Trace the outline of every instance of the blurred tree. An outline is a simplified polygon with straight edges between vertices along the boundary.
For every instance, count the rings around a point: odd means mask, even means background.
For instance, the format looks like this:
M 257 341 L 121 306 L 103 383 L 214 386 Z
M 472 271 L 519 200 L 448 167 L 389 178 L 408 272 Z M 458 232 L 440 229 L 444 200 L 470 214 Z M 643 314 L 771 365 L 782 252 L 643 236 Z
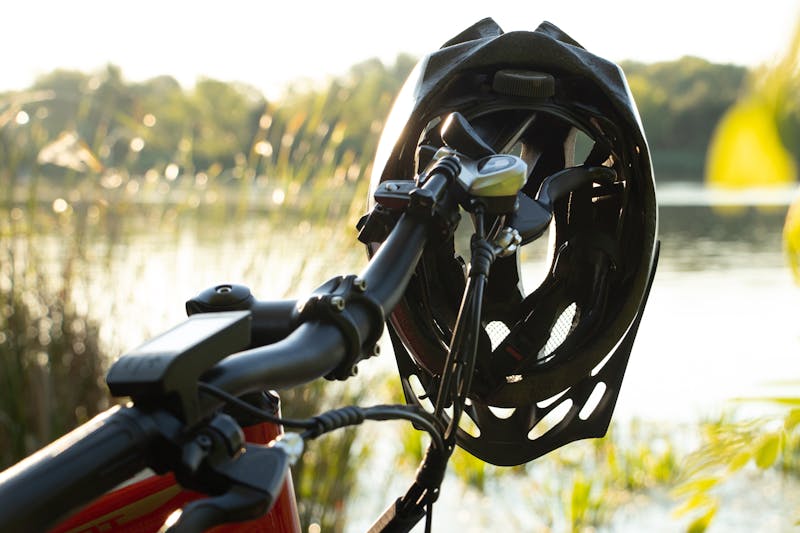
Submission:
M 207 168 L 214 163 L 219 163 L 226 167 L 235 167 L 237 155 L 247 153 L 258 125 L 258 120 L 265 103 L 264 98 L 254 89 L 243 85 L 227 83 L 210 79 L 201 79 L 197 83 L 189 99 L 188 116 L 183 117 L 187 124 L 191 125 L 190 139 L 193 149 L 193 165 L 198 168 Z
M 42 112 L 37 114 L 34 109 L 34 116 L 38 116 L 39 120 L 46 130 L 50 139 L 54 139 L 63 131 L 76 129 L 78 120 L 78 109 L 83 98 L 88 89 L 89 75 L 81 72 L 64 70 L 57 70 L 38 78 L 30 89 L 40 91 L 50 91 L 53 95 L 53 99 L 47 103 Z
M 705 154 L 714 128 L 727 108 L 735 102 L 740 92 L 747 73 L 743 66 L 713 64 L 697 57 L 685 57 L 675 61 L 648 64 L 625 62 L 621 65 L 626 73 L 631 90 L 636 100 L 651 149 L 657 178 L 662 181 L 674 178 L 697 180 L 702 179 Z
M 190 90 L 184 89 L 171 77 L 163 76 L 139 83 L 127 83 L 117 67 L 111 66 L 92 74 L 60 70 L 39 78 L 32 89 L 51 91 L 54 100 L 25 107 L 33 120 L 41 121 L 48 136 L 40 144 L 28 145 L 27 150 L 34 153 L 66 131 L 74 132 L 99 154 L 107 167 L 123 165 L 130 175 L 141 175 L 153 168 L 160 172 L 172 162 L 188 173 L 222 167 L 221 175 L 229 175 L 238 166 L 259 174 L 284 176 L 290 167 L 301 182 L 310 182 L 326 173 L 321 162 L 334 165 L 333 171 L 359 164 L 365 171 L 384 117 L 416 58 L 402 54 L 390 65 L 373 58 L 353 66 L 346 74 L 317 85 L 297 82 L 278 99 L 268 102 L 255 88 L 203 78 Z M 658 179 L 701 180 L 705 162 L 705 153 L 716 124 L 746 86 L 747 70 L 741 66 L 713 64 L 699 58 L 687 57 L 674 61 L 649 64 L 622 62 L 640 111 L 651 147 Z M 800 119 L 800 103 L 788 98 L 778 125 L 787 145 L 800 146 Z M 129 142 L 140 138 L 138 150 L 132 155 Z M 54 174 L 53 169 L 45 169 L 45 174 Z
M 177 80 L 170 76 L 160 76 L 135 85 L 130 89 L 135 98 L 133 117 L 137 120 L 138 131 L 144 143 L 134 167 L 131 172 L 137 174 L 143 174 L 151 169 L 156 168 L 162 171 L 166 166 L 174 161 L 179 143 L 187 134 L 186 118 L 189 114 L 189 106 L 186 95 Z

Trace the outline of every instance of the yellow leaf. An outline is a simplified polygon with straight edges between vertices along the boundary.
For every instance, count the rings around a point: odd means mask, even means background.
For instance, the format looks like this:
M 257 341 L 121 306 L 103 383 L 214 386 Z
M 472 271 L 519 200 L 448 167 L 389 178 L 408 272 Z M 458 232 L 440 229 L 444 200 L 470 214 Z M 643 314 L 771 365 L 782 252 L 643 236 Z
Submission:
M 790 207 L 787 214 L 783 230 L 783 238 L 786 257 L 794 276 L 795 282 L 800 286 L 800 195 L 798 195 L 793 202 Z
M 781 445 L 781 434 L 779 433 L 765 434 L 760 440 L 754 456 L 757 466 L 762 469 L 770 467 L 777 460 Z
M 717 511 L 717 507 L 718 506 L 714 505 L 704 514 L 696 519 L 691 523 L 687 529 L 687 533 L 703 533 L 708 527 L 711 521 L 715 515 Z
M 719 479 L 715 477 L 705 477 L 703 478 L 693 479 L 681 485 L 672 491 L 672 495 L 675 497 L 680 497 L 697 492 L 707 492 L 719 482 Z
M 716 505 L 716 499 L 715 499 L 703 492 L 698 492 L 693 495 L 686 501 L 672 512 L 677 517 L 683 516 L 697 509 L 704 508 Z
M 734 456 L 730 462 L 728 466 L 730 472 L 734 472 L 742 468 L 749 462 L 752 457 L 751 453 L 747 451 L 743 451 Z
M 713 135 L 708 153 L 706 175 L 707 182 L 713 186 L 731 188 L 778 186 L 789 184 L 795 180 L 796 170 L 792 157 L 782 144 L 773 112 L 768 104 L 757 98 L 750 98 L 737 103 L 728 110 L 718 125 Z
M 792 431 L 800 422 L 800 409 L 792 409 L 787 415 L 784 421 L 784 429 L 788 432 Z

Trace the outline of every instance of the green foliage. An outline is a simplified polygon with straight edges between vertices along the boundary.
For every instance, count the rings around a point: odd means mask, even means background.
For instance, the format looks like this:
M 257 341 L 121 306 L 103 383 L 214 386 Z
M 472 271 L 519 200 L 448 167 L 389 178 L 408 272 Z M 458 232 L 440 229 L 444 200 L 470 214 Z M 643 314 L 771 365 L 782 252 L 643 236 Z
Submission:
M 40 78 L 30 90 L 0 95 L 0 114 L 10 126 L 1 131 L 0 156 L 20 161 L 14 165 L 14 182 L 43 177 L 53 184 L 74 181 L 64 161 L 77 156 L 77 147 L 97 161 L 83 179 L 94 180 L 112 175 L 167 177 L 171 188 L 192 183 L 199 174 L 209 186 L 236 186 L 247 196 L 256 184 L 282 189 L 282 199 L 295 199 L 302 192 L 317 192 L 317 200 L 326 198 L 321 190 L 335 188 L 356 192 L 369 167 L 385 117 L 414 60 L 407 56 L 399 56 L 395 64 L 387 66 L 374 59 L 354 66 L 348 74 L 319 87 L 292 87 L 277 101 L 271 102 L 252 87 L 209 79 L 200 79 L 192 90 L 185 90 L 172 78 L 163 76 L 140 83 L 127 83 L 118 68 L 110 65 L 100 72 L 92 74 L 58 70 Z M 21 111 L 30 119 L 23 124 L 15 124 L 12 119 Z M 341 209 L 326 201 L 318 211 L 327 214 L 329 209 Z M 68 146 L 56 143 L 66 135 L 76 140 Z
M 707 179 L 709 183 L 724 187 L 740 187 L 781 185 L 796 181 L 796 163 L 787 147 L 796 133 L 795 127 L 790 124 L 797 111 L 796 91 L 800 86 L 800 77 L 797 70 L 800 65 L 800 25 L 794 39 L 784 55 L 777 64 L 758 68 L 749 78 L 745 93 L 727 110 L 714 131 L 708 157 Z
M 571 485 L 565 491 L 565 506 L 571 531 L 576 532 L 584 531 L 605 524 L 613 512 L 612 506 L 608 505 L 606 499 L 606 490 L 596 478 L 587 478 L 583 473 L 579 472 L 574 475 Z
M 623 62 L 622 66 L 637 104 L 652 153 L 656 176 L 660 179 L 697 179 L 702 176 L 705 156 L 713 130 L 724 113 L 736 100 L 747 78 L 747 69 L 738 66 L 713 64 L 705 60 L 693 57 L 685 57 L 678 60 L 651 64 Z
M 800 433 L 797 429 L 800 418 L 800 409 L 791 409 L 783 418 L 770 417 L 741 421 L 720 420 L 705 424 L 702 429 L 702 446 L 688 457 L 686 474 L 682 483 L 672 494 L 683 502 L 675 511 L 676 516 L 694 515 L 693 519 L 686 530 L 693 532 L 705 531 L 721 505 L 715 490 L 750 464 L 761 470 L 777 467 L 786 472 L 797 476 L 800 472 L 797 459 L 800 454 Z M 793 399 L 793 403 L 800 404 L 800 399 Z
M 305 528 L 312 524 L 318 524 L 322 531 L 342 532 L 346 524 L 346 509 L 356 486 L 358 470 L 355 466 L 364 462 L 370 452 L 367 446 L 355 447 L 358 427 L 341 429 L 323 436 L 319 440 L 308 442 L 303 457 L 291 468 L 296 494 L 301 525 Z M 360 403 L 363 398 L 364 389 L 353 382 L 335 383 L 316 381 L 308 385 L 281 392 L 284 415 L 290 418 L 308 418 L 331 408 Z
M 714 127 L 724 112 L 737 98 L 748 73 L 744 67 L 714 64 L 696 57 L 684 57 L 679 60 L 649 64 L 622 62 L 622 66 L 642 117 L 644 127 L 652 147 L 667 149 L 693 148 L 704 152 Z
M 635 495 L 642 495 L 659 488 L 672 488 L 684 475 L 681 456 L 671 441 L 663 435 L 663 429 L 633 422 L 622 430 L 614 424 L 606 437 L 575 442 L 528 464 L 509 468 L 489 465 L 457 447 L 449 464 L 449 472 L 462 482 L 464 490 L 476 491 L 489 499 L 502 497 L 508 494 L 510 485 L 535 509 L 534 514 L 552 527 L 557 524 L 564 524 L 555 530 L 586 531 L 601 528 L 609 524 L 618 508 L 630 502 Z M 409 427 L 404 427 L 401 436 L 403 451 L 398 463 L 410 470 L 421 459 L 423 438 L 420 433 Z
M 168 164 L 178 165 L 181 177 L 202 173 L 217 181 L 262 179 L 306 183 L 318 182 L 336 186 L 365 174 L 373 154 L 377 136 L 397 91 L 415 62 L 413 57 L 401 54 L 391 66 L 374 59 L 353 66 L 347 74 L 318 86 L 296 84 L 277 100 L 269 101 L 251 86 L 201 79 L 192 90 L 184 89 L 172 78 L 164 75 L 141 83 L 127 83 L 116 66 L 91 74 L 59 70 L 43 76 L 27 91 L 0 95 L 0 101 L 12 101 L 24 94 L 49 94 L 49 99 L 26 102 L 21 107 L 33 120 L 41 122 L 45 136 L 17 147 L 28 161 L 27 172 L 42 173 L 52 179 L 63 177 L 59 169 L 48 164 L 36 169 L 36 154 L 65 131 L 75 132 L 100 159 L 105 168 L 123 168 L 131 177 L 153 172 L 163 173 Z M 688 57 L 673 61 L 650 64 L 622 62 L 645 127 L 659 179 L 701 179 L 706 150 L 715 125 L 750 82 L 745 67 L 714 64 L 698 58 Z M 779 125 L 788 147 L 800 146 L 790 141 L 800 136 L 800 107 L 789 97 Z M 142 139 L 144 145 L 136 150 L 136 139 Z
M 104 361 L 98 345 L 98 326 L 77 312 L 72 304 L 62 301 L 60 295 L 47 292 L 40 287 L 14 288 L 0 293 L 1 316 L 0 321 L 0 440 L 0 470 L 11 465 L 85 421 L 107 405 L 108 399 L 101 389 Z
M 73 286 L 76 281 L 75 256 L 66 257 L 56 282 L 48 274 L 48 263 L 31 235 L 31 221 L 25 219 L 18 208 L 5 211 L 0 228 L 0 469 L 7 467 L 87 420 L 108 405 L 108 397 L 102 383 L 106 361 L 99 344 L 99 325 L 88 318 L 73 299 Z

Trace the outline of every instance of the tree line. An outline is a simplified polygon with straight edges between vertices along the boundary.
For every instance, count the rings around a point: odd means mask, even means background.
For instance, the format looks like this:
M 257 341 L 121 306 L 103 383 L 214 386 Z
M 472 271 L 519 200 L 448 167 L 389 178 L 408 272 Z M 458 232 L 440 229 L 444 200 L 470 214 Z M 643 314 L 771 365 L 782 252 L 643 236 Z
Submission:
M 119 68 L 112 65 L 93 73 L 59 70 L 43 75 L 29 88 L 0 95 L 0 177 L 10 185 L 34 173 L 52 178 L 94 169 L 122 169 L 131 175 L 159 174 L 193 176 L 199 173 L 215 180 L 268 179 L 314 181 L 322 173 L 353 181 L 367 172 L 379 134 L 395 96 L 416 60 L 404 54 L 388 65 L 374 59 L 353 66 L 348 73 L 321 84 L 292 84 L 278 99 L 268 99 L 252 86 L 201 78 L 191 90 L 183 87 L 171 76 L 161 76 L 142 82 L 128 82 Z M 638 106 L 653 155 L 657 180 L 702 180 L 708 141 L 721 116 L 735 101 L 753 74 L 742 66 L 715 64 L 691 56 L 679 60 L 650 64 L 627 62 L 621 63 Z M 800 128 L 800 113 L 796 112 L 781 123 L 789 146 L 794 146 L 796 157 Z

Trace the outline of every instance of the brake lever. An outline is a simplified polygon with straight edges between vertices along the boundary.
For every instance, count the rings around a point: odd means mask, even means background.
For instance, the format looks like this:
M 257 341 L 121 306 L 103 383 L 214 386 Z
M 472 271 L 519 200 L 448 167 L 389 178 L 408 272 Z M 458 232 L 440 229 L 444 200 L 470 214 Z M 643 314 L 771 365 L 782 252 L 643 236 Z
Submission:
M 565 169 L 554 174 L 545 179 L 540 186 L 535 199 L 531 198 L 523 193 L 517 194 L 518 210 L 509 218 L 509 225 L 517 230 L 521 238 L 521 245 L 529 243 L 541 236 L 548 227 L 552 218 L 555 203 L 564 198 L 570 193 L 589 183 L 600 183 L 605 184 L 613 182 L 616 177 L 616 173 L 612 168 L 600 166 L 578 166 Z
M 207 474 L 228 485 L 227 489 L 221 494 L 191 502 L 184 507 L 180 514 L 170 518 L 159 533 L 184 533 L 207 530 L 215 526 L 232 522 L 240 522 L 255 519 L 267 513 L 281 492 L 289 467 L 294 464 L 302 453 L 303 439 L 295 433 L 286 433 L 266 447 L 258 445 L 246 444 L 243 452 L 225 461 L 210 466 Z

